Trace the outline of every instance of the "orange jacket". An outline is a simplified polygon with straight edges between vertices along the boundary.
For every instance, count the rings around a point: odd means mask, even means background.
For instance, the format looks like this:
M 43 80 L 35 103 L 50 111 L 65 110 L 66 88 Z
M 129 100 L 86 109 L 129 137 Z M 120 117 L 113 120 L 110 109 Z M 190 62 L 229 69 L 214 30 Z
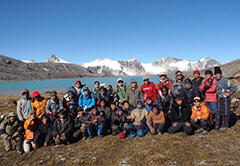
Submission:
M 191 120 L 195 120 L 193 119 L 200 116 L 202 120 L 207 120 L 209 118 L 209 114 L 210 110 L 205 104 L 206 103 L 202 102 L 200 107 L 199 108 L 198 110 L 195 106 L 192 107 L 192 111 Z
M 24 123 L 25 135 L 24 136 L 26 140 L 33 140 L 34 136 L 35 121 L 30 119 L 29 117 Z
M 32 110 L 35 110 L 36 112 L 37 119 L 38 117 L 40 119 L 42 116 L 43 115 L 46 113 L 46 107 L 47 101 L 43 96 L 41 100 L 42 101 L 39 101 L 35 100 L 32 104 Z

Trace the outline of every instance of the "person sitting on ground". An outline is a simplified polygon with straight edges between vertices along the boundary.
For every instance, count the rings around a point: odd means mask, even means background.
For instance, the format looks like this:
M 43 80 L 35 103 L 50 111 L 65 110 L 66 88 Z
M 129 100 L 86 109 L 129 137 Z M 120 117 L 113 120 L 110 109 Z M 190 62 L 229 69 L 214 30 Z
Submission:
M 124 129 L 124 130 L 129 132 L 131 135 L 130 139 L 132 139 L 137 136 L 139 137 L 143 137 L 146 133 L 147 132 L 146 127 L 146 121 L 148 113 L 146 109 L 144 108 L 143 107 L 143 101 L 142 99 L 138 99 L 137 102 L 137 108 L 132 111 L 130 116 L 127 117 L 128 119 L 133 121 L 133 123 L 128 124 Z
M 75 131 L 73 135 L 74 140 L 78 140 L 82 137 L 85 140 L 87 137 L 87 114 L 86 116 L 83 112 L 83 108 L 82 110 L 79 106 L 78 108 L 78 115 L 75 117 L 74 122 L 74 131 Z
M 230 117 L 231 111 L 230 109 L 231 105 L 231 100 L 230 96 L 234 94 L 237 90 L 237 87 L 232 83 L 226 77 L 222 76 L 222 72 L 220 68 L 218 66 L 214 68 L 214 71 L 215 77 L 217 81 L 217 90 L 216 90 L 218 98 L 218 107 L 222 122 L 221 129 L 222 130 L 229 128 Z
M 106 102 L 103 98 L 100 102 L 100 106 L 98 107 L 98 111 L 100 112 L 104 112 L 106 120 L 106 128 L 105 128 L 107 131 L 107 133 L 110 133 L 111 129 L 111 124 L 112 112 L 108 106 L 106 106 Z
M 118 78 L 117 83 L 117 89 L 116 87 L 115 91 L 119 98 L 119 101 L 118 101 L 120 105 L 120 106 L 124 104 L 123 103 L 126 99 L 126 93 L 128 88 L 127 87 L 124 83 L 123 79 L 122 78 Z
M 185 77 L 184 77 L 182 72 L 180 71 L 178 71 L 174 74 L 176 75 L 176 79 L 173 81 L 172 86 L 172 92 L 174 97 L 178 96 L 179 95 L 181 90 L 184 85 L 184 83 Z
M 75 116 L 76 115 L 76 111 L 78 104 L 74 92 L 72 90 L 68 90 L 66 94 L 64 95 L 63 102 L 63 107 L 71 116 Z
M 171 93 L 172 87 L 172 82 L 167 76 L 165 72 L 162 72 L 159 77 L 160 77 L 159 83 L 157 85 L 157 93 L 159 93 L 160 89 L 164 86 L 168 88 Z
M 35 110 L 36 112 L 36 116 L 39 120 L 45 113 L 46 115 L 46 109 L 47 99 L 46 99 L 40 95 L 41 94 L 37 91 L 34 91 L 32 95 L 33 95 L 34 101 L 31 105 L 32 105 L 32 110 Z
M 214 77 L 213 72 L 209 69 L 208 68 L 205 72 L 205 74 L 206 78 L 204 79 L 200 88 L 202 91 L 204 93 L 206 106 L 210 109 L 210 113 L 213 115 L 214 115 L 215 124 L 215 128 L 217 131 L 220 127 L 220 115 L 218 109 L 218 102 L 216 90 L 217 90 L 217 81 Z
M 51 118 L 50 119 L 52 123 L 56 118 L 56 116 L 61 109 L 63 109 L 63 105 L 62 101 L 58 99 L 57 94 L 57 92 L 53 90 L 51 90 L 49 96 L 50 94 L 50 98 L 47 102 L 46 107 L 46 111 L 47 115 Z
M 161 134 L 162 133 L 164 128 L 165 120 L 164 112 L 162 110 L 161 111 L 157 105 L 155 105 L 152 107 L 152 111 L 150 112 L 149 113 L 147 117 L 147 123 L 148 127 L 150 130 L 150 134 L 154 135 L 159 134 Z
M 183 129 L 184 133 L 189 134 L 187 135 L 192 134 L 192 130 L 190 122 L 191 112 L 191 108 L 189 105 L 185 105 L 183 102 L 183 100 L 182 96 L 178 95 L 175 100 L 176 101 L 173 105 L 173 107 L 171 111 L 170 117 L 170 121 L 172 125 L 169 129 L 168 127 L 168 132 L 171 134 L 175 133 Z
M 146 75 L 143 79 L 144 83 L 141 87 L 141 89 L 143 93 L 144 99 L 144 103 L 146 103 L 148 97 L 151 97 L 154 102 L 158 101 L 157 100 L 157 93 L 155 84 L 149 81 L 149 77 L 147 76 Z
M 103 137 L 104 126 L 101 122 L 105 121 L 104 120 L 104 118 L 100 115 L 99 117 L 99 113 L 97 107 L 93 107 L 90 116 L 89 114 L 87 119 L 88 123 L 87 130 L 89 138 L 93 138 L 96 134 L 100 137 Z
M 191 124 L 193 128 L 194 131 L 195 129 L 195 133 L 199 133 L 204 131 L 204 133 L 208 132 L 210 129 L 209 113 L 210 111 L 208 107 L 206 106 L 204 102 L 202 102 L 200 97 L 195 97 L 194 100 L 194 105 L 192 107 Z
M 154 104 L 155 106 L 156 102 L 153 101 L 151 97 L 147 97 L 145 107 L 143 107 L 147 110 L 148 114 L 151 110 L 152 112 L 152 108 Z
M 125 101 L 124 102 L 122 108 L 123 108 L 124 114 L 131 115 L 132 110 L 134 109 L 133 106 L 131 106 L 129 102 L 127 100 Z
M 138 99 L 142 99 L 143 101 L 143 95 L 142 91 L 140 87 L 138 87 L 137 82 L 135 79 L 132 79 L 130 82 L 130 86 L 127 90 L 126 95 L 127 101 L 129 101 L 129 103 L 131 106 L 136 108 L 137 106 L 137 101 Z
M 112 135 L 116 135 L 123 131 L 124 124 L 127 122 L 127 115 L 125 114 L 124 113 L 122 108 L 120 107 L 119 107 L 116 112 L 112 115 L 112 126 L 111 124 L 112 131 Z M 122 132 L 120 136 L 124 134 Z M 126 136 L 121 136 L 124 137 Z
M 195 96 L 200 96 L 200 94 L 198 88 L 193 87 L 191 80 L 188 78 L 187 77 L 184 81 L 184 85 L 181 90 L 180 93 L 183 98 L 183 102 L 187 105 L 191 105 L 192 107 L 193 103 L 193 100 Z
M 95 99 L 99 99 L 100 97 L 100 82 L 99 81 L 95 81 L 94 83 L 94 87 L 95 87 L 93 91 L 93 92 Z M 96 101 L 96 103 L 97 103 L 97 102 Z
M 84 111 L 84 113 L 86 113 L 90 112 L 93 106 L 95 106 L 95 99 L 93 93 L 91 93 L 88 87 L 84 87 L 83 89 L 83 93 L 80 95 L 79 99 L 78 104 Z
M 23 136 L 22 138 L 23 130 L 22 125 L 18 119 L 17 118 L 15 113 L 14 112 L 10 112 L 6 118 L 1 122 L 0 127 L 0 134 L 3 141 L 4 146 L 4 150 L 7 152 L 13 149 L 16 149 L 18 153 L 22 154 L 22 145 L 21 147 L 23 140 Z
M 47 146 L 52 144 L 53 143 L 52 136 L 52 124 L 49 119 L 47 115 L 43 115 L 40 120 L 40 122 L 37 129 L 36 130 L 34 136 L 35 134 L 33 141 L 33 147 L 34 149 L 42 147 L 42 146 L 47 147 Z
M 200 91 L 200 87 L 204 78 L 200 76 L 200 71 L 199 70 L 195 70 L 193 73 L 194 77 L 192 80 L 193 86 L 194 87 L 198 89 L 200 94 L 201 100 L 203 101 L 204 100 L 204 96 L 201 90 Z
M 71 139 L 73 129 L 73 125 L 72 121 L 70 117 L 68 117 L 67 112 L 64 110 L 60 110 L 59 113 L 59 117 L 54 121 L 53 128 L 53 133 L 54 141 L 56 145 L 63 144 L 65 144 L 70 143 L 72 138 Z
M 21 93 L 22 97 L 19 101 L 18 99 L 17 106 L 17 111 L 18 119 L 23 123 L 29 118 L 30 114 L 30 113 L 32 110 L 31 103 L 31 99 L 29 95 L 29 91 L 28 89 L 24 89 Z
M 29 152 L 36 148 L 37 147 L 33 147 L 34 134 L 36 130 L 37 129 L 39 124 L 39 120 L 36 115 L 36 112 L 33 110 L 30 115 L 30 117 L 24 122 L 25 136 L 24 134 L 25 139 L 23 143 L 23 148 L 25 153 Z

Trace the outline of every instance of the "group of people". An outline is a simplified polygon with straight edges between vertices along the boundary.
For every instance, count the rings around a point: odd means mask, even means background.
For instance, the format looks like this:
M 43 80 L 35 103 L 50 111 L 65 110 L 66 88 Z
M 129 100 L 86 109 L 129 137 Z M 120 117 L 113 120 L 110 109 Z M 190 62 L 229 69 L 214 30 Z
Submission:
M 121 77 L 118 79 L 116 89 L 109 85 L 102 86 L 98 80 L 94 82 L 94 90 L 82 84 L 80 80 L 76 81 L 74 86 L 67 89 L 63 99 L 59 99 L 55 90 L 50 91 L 48 99 L 42 96 L 38 91 L 34 91 L 31 98 L 28 90 L 24 89 L 21 93 L 22 97 L 17 103 L 17 113 L 11 112 L 3 119 L 0 125 L 0 133 L 3 140 L 5 152 L 15 149 L 20 153 L 29 152 L 34 149 L 44 146 L 73 143 L 83 139 L 92 138 L 96 136 L 101 137 L 111 134 L 123 139 L 129 136 L 132 140 L 135 136 L 142 137 L 148 132 L 153 135 L 160 135 L 165 132 L 172 134 L 177 132 L 182 131 L 189 135 L 196 133 L 200 133 L 205 134 L 212 129 L 224 129 L 229 128 L 230 108 L 231 101 L 230 96 L 235 93 L 238 88 L 222 75 L 222 70 L 218 67 L 214 67 L 214 73 L 209 69 L 205 71 L 205 78 L 201 77 L 198 70 L 194 70 L 194 79 L 184 78 L 182 71 L 177 71 L 175 80 L 173 82 L 164 72 L 160 74 L 160 80 L 157 85 L 151 82 L 147 76 L 143 77 L 144 85 L 138 86 L 137 81 L 132 79 L 128 87 Z

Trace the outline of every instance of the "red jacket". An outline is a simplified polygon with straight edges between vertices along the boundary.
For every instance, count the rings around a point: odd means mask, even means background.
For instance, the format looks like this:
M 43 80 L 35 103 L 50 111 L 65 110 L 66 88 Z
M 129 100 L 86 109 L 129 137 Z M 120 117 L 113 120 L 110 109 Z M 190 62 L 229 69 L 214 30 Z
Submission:
M 142 93 L 143 91 L 144 99 L 145 104 L 146 102 L 147 97 L 152 97 L 153 101 L 157 101 L 157 93 L 155 83 L 154 85 L 151 81 L 148 85 L 143 84 L 141 87 Z
M 205 79 L 204 79 L 201 86 L 200 85 L 200 89 L 205 93 L 205 102 L 215 102 L 219 101 L 217 99 L 217 95 L 216 91 L 217 87 L 217 81 L 214 77 L 213 75 L 212 77 L 209 77 L 211 78 L 207 80 Z M 204 89 L 205 85 L 210 86 L 210 88 L 209 89 L 205 91 Z
M 157 92 L 159 92 L 160 88 L 164 86 L 167 86 L 170 91 L 172 91 L 172 81 L 169 79 L 167 77 L 165 81 L 160 80 L 158 84 L 157 85 Z

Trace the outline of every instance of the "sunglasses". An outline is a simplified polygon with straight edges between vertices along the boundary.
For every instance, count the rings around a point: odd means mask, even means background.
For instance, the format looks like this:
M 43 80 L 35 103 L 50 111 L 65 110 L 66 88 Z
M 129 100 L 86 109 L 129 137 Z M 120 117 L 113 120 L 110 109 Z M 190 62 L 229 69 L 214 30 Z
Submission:
M 202 102 L 200 100 L 196 100 L 193 102 L 197 103 L 198 102 Z

